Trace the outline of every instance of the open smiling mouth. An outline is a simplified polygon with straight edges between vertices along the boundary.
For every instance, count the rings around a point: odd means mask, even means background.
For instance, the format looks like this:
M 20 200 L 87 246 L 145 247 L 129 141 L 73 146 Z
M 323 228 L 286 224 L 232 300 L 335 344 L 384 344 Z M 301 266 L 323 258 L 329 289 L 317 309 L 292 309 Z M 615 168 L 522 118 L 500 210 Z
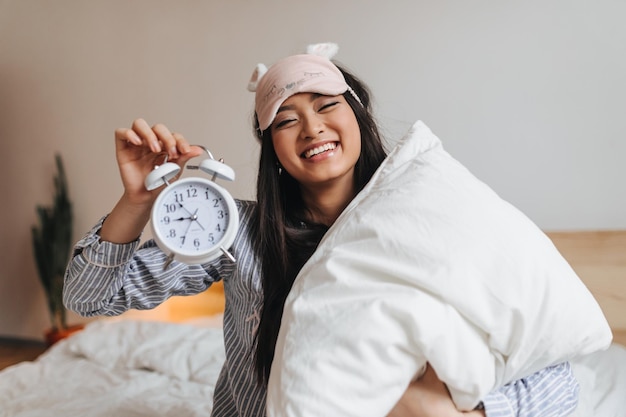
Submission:
M 338 145 L 335 141 L 331 143 L 327 143 L 323 145 L 316 147 L 305 152 L 301 155 L 306 159 L 308 159 L 325 152 L 330 151 L 336 149 Z

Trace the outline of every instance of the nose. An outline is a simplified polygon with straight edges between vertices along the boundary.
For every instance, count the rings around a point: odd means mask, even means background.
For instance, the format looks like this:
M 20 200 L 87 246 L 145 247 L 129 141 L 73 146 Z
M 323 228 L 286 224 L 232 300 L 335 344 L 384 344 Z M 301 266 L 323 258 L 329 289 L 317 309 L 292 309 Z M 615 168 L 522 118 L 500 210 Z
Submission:
M 324 123 L 322 118 L 316 112 L 312 112 L 303 116 L 302 121 L 302 129 L 301 134 L 303 138 L 308 140 L 313 139 L 319 136 L 324 130 Z

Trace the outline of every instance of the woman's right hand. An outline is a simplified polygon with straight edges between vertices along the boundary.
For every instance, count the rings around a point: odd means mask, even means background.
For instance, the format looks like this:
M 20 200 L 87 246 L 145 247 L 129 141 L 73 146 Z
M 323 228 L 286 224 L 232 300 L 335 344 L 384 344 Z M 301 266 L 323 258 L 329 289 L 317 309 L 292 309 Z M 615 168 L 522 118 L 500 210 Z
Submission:
M 150 191 L 145 190 L 144 181 L 147 175 L 158 165 L 163 164 L 165 153 L 168 157 L 168 162 L 177 162 L 182 168 L 190 158 L 202 154 L 202 149 L 198 147 L 192 147 L 180 133 L 173 133 L 163 124 L 156 124 L 152 127 L 142 118 L 135 120 L 130 128 L 119 128 L 115 132 L 116 157 L 122 181 L 124 186 L 125 198 L 132 204 L 151 206 L 160 190 Z
M 103 224 L 100 233 L 101 240 L 117 243 L 125 243 L 133 241 L 140 235 L 149 219 L 151 207 L 163 187 L 150 191 L 145 188 L 144 182 L 147 175 L 153 170 L 155 166 L 163 164 L 165 152 L 168 157 L 168 162 L 176 162 L 182 169 L 188 160 L 205 152 L 201 147 L 191 146 L 181 134 L 173 133 L 163 124 L 157 124 L 151 127 L 144 119 L 136 119 L 130 128 L 120 128 L 115 131 L 115 145 L 117 162 L 124 188 L 124 193 Z

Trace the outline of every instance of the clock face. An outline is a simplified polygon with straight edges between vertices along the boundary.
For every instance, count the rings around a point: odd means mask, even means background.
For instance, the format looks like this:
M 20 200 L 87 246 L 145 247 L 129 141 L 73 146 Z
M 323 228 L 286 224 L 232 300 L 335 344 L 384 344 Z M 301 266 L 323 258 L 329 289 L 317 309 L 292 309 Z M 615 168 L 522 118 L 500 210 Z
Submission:
M 220 247 L 229 248 L 237 228 L 238 217 L 232 197 L 223 189 L 211 181 L 200 178 L 183 178 L 171 184 L 161 192 L 153 208 L 152 218 L 153 228 L 157 242 L 176 254 L 180 254 L 183 259 L 206 261 L 207 253 L 217 252 L 208 259 L 215 258 L 220 255 Z

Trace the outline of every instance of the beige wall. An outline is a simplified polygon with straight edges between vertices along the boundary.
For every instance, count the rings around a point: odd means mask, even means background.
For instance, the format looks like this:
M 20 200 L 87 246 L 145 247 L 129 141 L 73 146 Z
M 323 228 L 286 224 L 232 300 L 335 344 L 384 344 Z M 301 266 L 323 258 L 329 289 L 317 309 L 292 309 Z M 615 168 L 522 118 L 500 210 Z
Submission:
M 362 77 L 373 88 L 380 122 L 391 138 L 396 138 L 417 118 L 424 120 L 441 138 L 450 152 L 546 230 L 626 228 L 626 198 L 622 184 L 626 174 L 622 158 L 626 151 L 624 132 L 626 58 L 622 52 L 626 37 L 624 2 L 604 0 L 592 3 L 583 1 L 463 2 L 328 0 L 301 3 L 288 0 L 175 1 L 153 0 L 0 0 L 0 115 L 2 215 L 0 219 L 0 335 L 40 339 L 48 320 L 31 253 L 30 228 L 35 220 L 35 204 L 49 204 L 52 195 L 53 153 L 62 152 L 70 180 L 70 190 L 76 211 L 75 239 L 111 208 L 121 191 L 113 151 L 112 130 L 142 116 L 152 123 L 163 122 L 223 158 L 237 171 L 238 180 L 228 187 L 236 197 L 253 198 L 257 151 L 249 126 L 253 96 L 244 89 L 256 62 L 270 64 L 283 55 L 300 51 L 306 43 L 331 40 L 340 44 L 338 59 Z

